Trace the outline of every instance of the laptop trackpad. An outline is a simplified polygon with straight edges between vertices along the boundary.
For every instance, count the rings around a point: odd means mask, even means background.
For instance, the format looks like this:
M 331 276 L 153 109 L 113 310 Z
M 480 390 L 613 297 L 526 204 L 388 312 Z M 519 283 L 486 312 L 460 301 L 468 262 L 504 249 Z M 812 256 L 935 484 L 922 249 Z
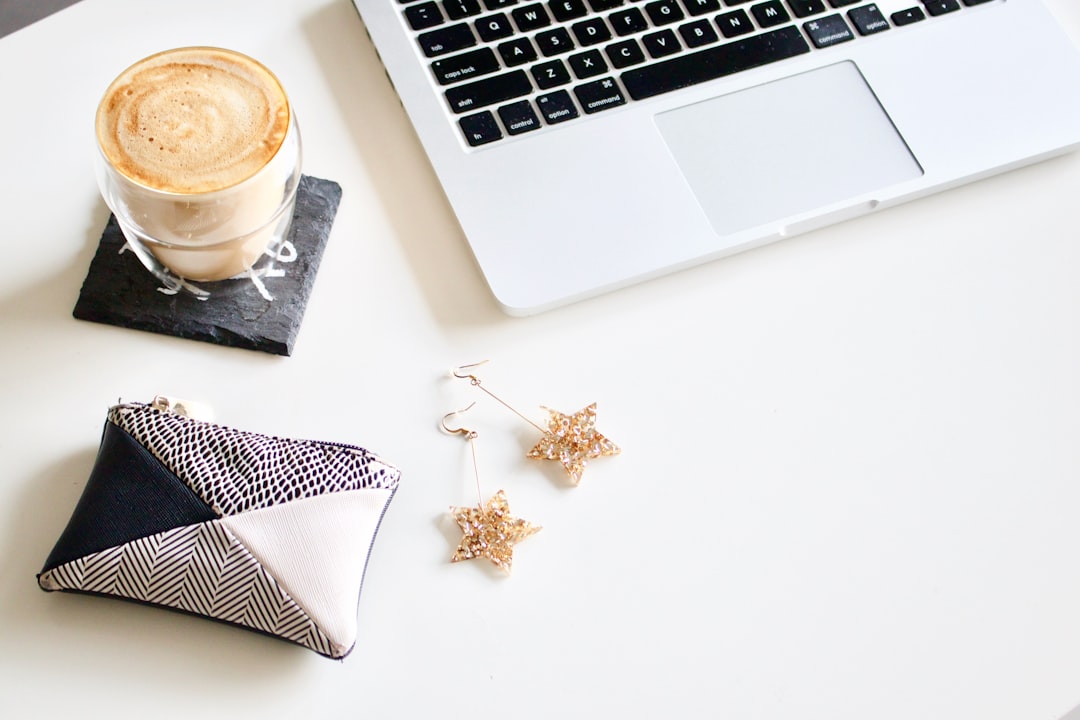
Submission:
M 717 234 L 725 235 L 787 218 L 923 175 L 920 167 L 854 63 L 847 61 L 656 115 L 657 125 Z

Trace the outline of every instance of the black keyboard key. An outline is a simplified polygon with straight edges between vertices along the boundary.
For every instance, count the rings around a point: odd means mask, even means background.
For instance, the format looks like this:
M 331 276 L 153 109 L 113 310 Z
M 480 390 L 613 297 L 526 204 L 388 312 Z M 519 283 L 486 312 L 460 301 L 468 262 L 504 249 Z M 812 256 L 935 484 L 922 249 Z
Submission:
M 569 83 L 571 79 L 570 75 L 564 63 L 558 59 L 533 65 L 530 70 L 537 87 L 542 90 L 549 89 L 561 85 Z
M 525 71 L 520 69 L 511 72 L 482 79 L 449 88 L 444 92 L 453 113 L 460 113 L 513 99 L 528 94 L 532 91 L 532 86 Z
M 480 113 L 460 118 L 459 124 L 469 145 L 474 147 L 498 140 L 502 137 L 502 133 L 493 115 L 489 110 Z
M 475 28 L 481 39 L 486 42 L 490 42 L 510 36 L 514 31 L 509 19 L 505 14 L 501 13 L 481 18 L 475 22 Z
M 625 104 L 626 100 L 614 79 L 610 78 L 600 80 L 575 87 L 574 92 L 581 106 L 588 115 Z
M 652 58 L 656 59 L 664 57 L 678 52 L 682 49 L 674 32 L 670 29 L 666 28 L 660 31 L 644 35 L 641 39 L 646 50 Z
M 787 11 L 779 0 L 770 0 L 757 4 L 751 7 L 751 11 L 760 26 L 764 29 L 788 22 L 790 20 L 790 16 Z
M 679 33 L 686 47 L 692 49 L 717 41 L 719 39 L 717 34 L 707 19 L 701 19 L 679 26 Z
M 574 73 L 578 79 L 584 79 L 596 76 L 607 71 L 608 68 L 599 50 L 590 50 L 586 52 L 569 56 L 568 61 Z
M 757 67 L 808 52 L 811 48 L 796 27 L 786 26 L 775 30 L 670 58 L 652 65 L 624 71 L 620 77 L 631 98 L 639 100 Z
M 682 0 L 687 12 L 692 16 L 697 16 L 709 13 L 720 11 L 720 0 Z
M 656 0 L 653 2 L 648 3 L 644 6 L 646 13 L 654 25 L 658 26 L 681 21 L 686 17 L 676 0 Z
M 572 24 L 571 28 L 580 45 L 585 46 L 592 45 L 610 40 L 612 35 L 602 17 L 595 17 Z
M 752 23 L 744 10 L 738 8 L 737 10 L 718 15 L 715 22 L 725 38 L 732 38 L 752 32 L 754 28 Z
M 498 45 L 497 49 L 505 64 L 509 67 L 513 67 L 534 61 L 538 58 L 537 51 L 527 36 L 520 36 L 512 39 Z
M 875 3 L 861 7 L 854 8 L 848 12 L 848 17 L 860 35 L 864 36 L 887 30 L 891 27 Z
M 634 65 L 645 61 L 645 56 L 639 44 L 633 39 L 628 39 L 606 46 L 605 51 L 613 68 L 620 69 Z
M 537 106 L 545 122 L 549 124 L 555 124 L 576 118 L 579 113 L 568 92 L 564 90 L 559 90 L 548 94 L 536 97 Z
M 826 11 L 824 0 L 787 0 L 789 6 L 796 17 L 803 18 Z
M 839 14 L 835 14 L 804 23 L 803 27 L 816 47 L 821 49 L 854 39 L 854 34 Z
M 551 0 L 549 7 L 556 20 L 562 22 L 582 17 L 588 14 L 588 9 L 583 0 Z
M 557 27 L 550 30 L 539 32 L 534 39 L 542 55 L 549 57 L 570 51 L 575 47 L 574 43 L 566 29 L 562 27 Z
M 588 0 L 588 3 L 594 12 L 604 12 L 618 7 L 623 4 L 624 0 Z
M 925 19 L 926 15 L 920 7 L 913 7 L 908 9 L 895 12 L 889 17 L 895 26 L 902 26 L 911 24 Z
M 523 100 L 498 108 L 499 116 L 510 135 L 516 135 L 541 128 L 541 124 L 539 119 L 528 100 Z
M 517 3 L 518 0 L 483 0 L 483 4 L 487 10 L 492 11 L 498 10 Z
M 551 19 L 543 5 L 538 3 L 516 8 L 510 12 L 519 29 L 523 32 L 527 32 L 549 26 L 551 23 Z
M 426 29 L 444 23 L 444 18 L 437 4 L 433 1 L 429 1 L 407 7 L 404 12 L 407 20 L 411 28 L 417 31 Z
M 960 10 L 960 5 L 958 0 L 923 0 L 927 12 L 932 16 L 938 16 L 943 14 Z
M 459 20 L 468 17 L 479 15 L 482 11 L 479 0 L 443 0 L 443 4 L 446 15 L 451 20 Z
M 861 0 L 828 0 L 831 7 L 835 8 L 839 8 L 851 5 L 863 1 Z
M 420 34 L 418 40 L 422 50 L 427 57 L 434 57 L 444 54 L 461 50 L 476 45 L 476 39 L 468 24 L 461 23 Z
M 648 24 L 644 16 L 637 7 L 631 7 L 627 9 L 615 12 L 607 17 L 616 34 L 620 36 L 626 36 L 646 29 Z
M 431 67 L 439 84 L 446 85 L 462 81 L 497 71 L 500 67 L 496 54 L 489 48 L 483 47 L 471 51 L 433 62 Z

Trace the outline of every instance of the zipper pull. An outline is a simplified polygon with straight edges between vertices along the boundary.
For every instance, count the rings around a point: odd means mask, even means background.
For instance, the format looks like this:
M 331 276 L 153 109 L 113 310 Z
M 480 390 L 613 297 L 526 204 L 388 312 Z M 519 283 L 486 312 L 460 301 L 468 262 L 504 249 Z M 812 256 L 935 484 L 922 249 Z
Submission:
M 197 420 L 210 422 L 213 417 L 213 410 L 209 405 L 193 402 L 170 396 L 162 395 L 156 395 L 150 405 L 153 409 Z

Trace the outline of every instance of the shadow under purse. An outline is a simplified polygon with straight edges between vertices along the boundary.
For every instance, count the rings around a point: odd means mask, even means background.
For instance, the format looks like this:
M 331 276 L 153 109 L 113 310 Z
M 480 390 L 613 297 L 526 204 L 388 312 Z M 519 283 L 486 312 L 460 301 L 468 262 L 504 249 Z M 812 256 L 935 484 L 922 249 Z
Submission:
M 41 589 L 97 594 L 156 605 L 214 619 L 297 643 L 329 658 L 343 658 L 354 648 L 357 631 L 357 606 L 368 558 L 378 527 L 398 484 L 401 471 L 366 450 L 350 445 L 280 438 L 245 432 L 186 416 L 182 407 L 160 398 L 152 405 L 132 403 L 110 407 L 95 465 L 72 516 L 37 578 Z

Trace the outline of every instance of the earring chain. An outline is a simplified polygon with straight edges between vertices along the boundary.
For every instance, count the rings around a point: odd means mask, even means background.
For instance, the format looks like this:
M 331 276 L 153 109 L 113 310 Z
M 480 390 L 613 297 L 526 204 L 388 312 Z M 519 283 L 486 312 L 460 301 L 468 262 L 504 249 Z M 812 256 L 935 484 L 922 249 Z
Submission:
M 524 415 L 491 391 L 484 387 L 480 378 L 473 374 L 466 373 L 462 375 L 461 371 L 481 365 L 487 362 L 487 360 L 459 366 L 453 370 L 453 375 L 460 379 L 465 379 L 469 380 L 470 384 L 482 391 L 508 409 L 520 418 L 535 428 L 543 434 L 547 434 L 548 430 L 542 427 Z

